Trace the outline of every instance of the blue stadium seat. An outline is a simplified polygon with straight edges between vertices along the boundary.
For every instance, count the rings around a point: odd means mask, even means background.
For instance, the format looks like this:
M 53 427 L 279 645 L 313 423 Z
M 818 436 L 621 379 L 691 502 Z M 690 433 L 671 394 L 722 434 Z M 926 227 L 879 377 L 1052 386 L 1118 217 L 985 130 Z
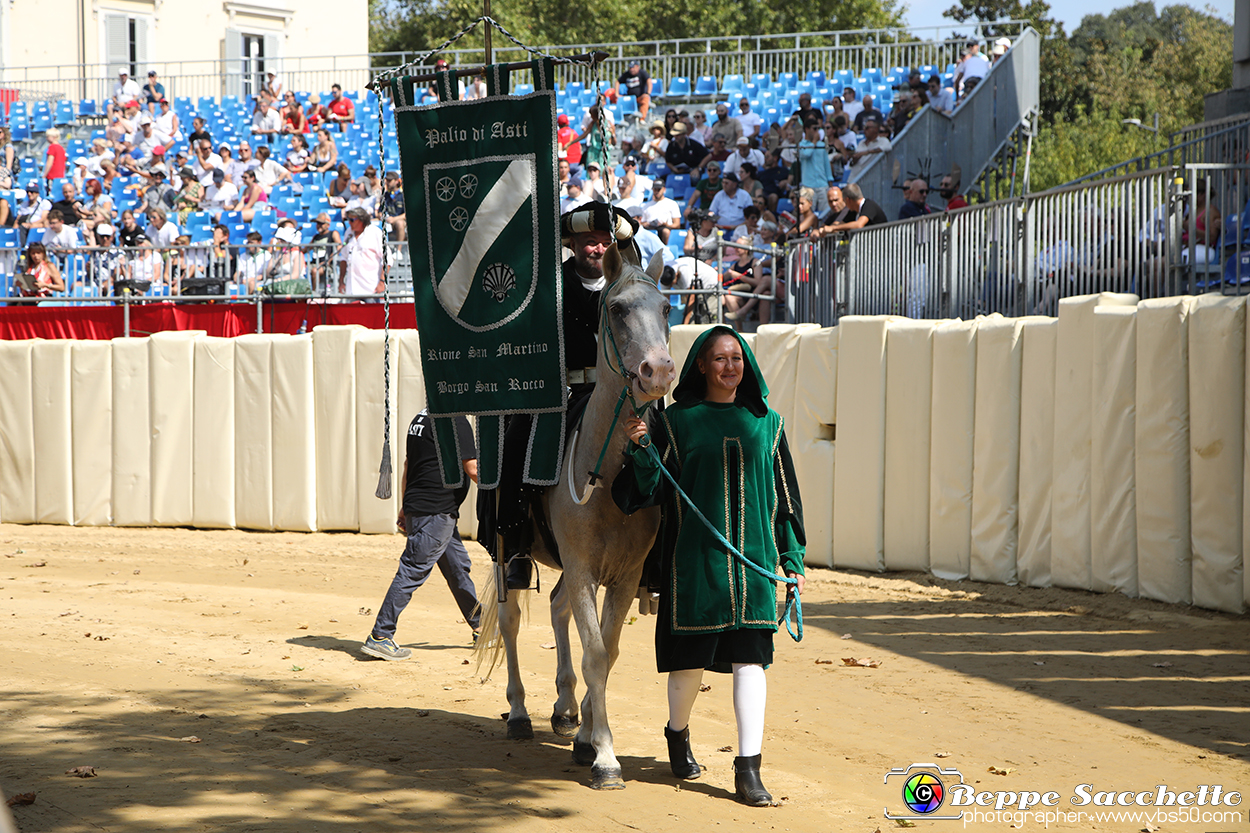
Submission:
M 53 128 L 53 119 L 51 115 L 47 113 L 35 113 L 31 119 L 31 129 L 32 133 L 41 133 Z
M 193 229 L 199 227 L 211 227 L 212 223 L 212 216 L 210 212 L 206 211 L 196 211 L 188 214 L 184 224 L 185 229 Z
M 696 82 L 694 93 L 701 96 L 716 95 L 718 91 L 715 76 L 699 76 Z
M 910 67 L 904 66 L 896 66 L 890 69 L 890 75 L 900 76 L 904 81 L 908 79 L 910 75 Z
M 666 187 L 669 192 L 669 198 L 676 200 L 685 199 L 688 195 L 690 188 L 690 176 L 687 174 L 670 174 L 667 178 L 666 183 Z
M 728 74 L 723 77 L 721 87 L 722 92 L 742 91 L 745 86 L 744 80 L 742 75 L 734 74 Z
M 651 96 L 654 98 L 658 98 L 665 95 L 665 86 L 662 79 L 653 77 L 652 80 Z
M 187 230 L 189 231 L 191 237 L 192 243 L 198 243 L 212 241 L 212 225 L 204 224 L 206 225 L 189 226 Z
M 877 83 L 884 83 L 884 77 L 880 68 L 873 67 L 863 69 L 862 76 L 872 79 Z M 853 78 L 855 74 L 847 70 L 847 74 Z
M 637 100 L 634 96 L 621 96 L 619 99 L 619 109 L 622 114 L 638 113 Z
M 29 114 L 27 102 L 23 101 L 14 101 L 9 106 L 8 117 L 11 119 L 18 117 L 27 117 Z
M 220 219 L 221 224 L 233 227 L 234 226 L 244 223 L 241 211 L 228 211 L 222 213 Z
M 513 95 L 521 96 L 530 94 L 534 92 L 534 84 L 517 84 L 513 91 Z
M 223 224 L 228 225 L 229 231 L 229 242 L 234 245 L 244 245 L 246 242 L 246 237 L 249 232 L 253 230 L 250 225 L 244 223 L 226 224 L 223 219 Z
M 688 78 L 679 76 L 671 78 L 667 94 L 668 97 L 689 97 L 691 92 L 690 82 Z
M 748 99 L 755 100 L 759 99 L 760 88 L 755 83 L 748 83 L 744 86 L 743 91 Z
M 777 207 L 777 213 L 786 212 L 793 212 L 794 207 L 790 199 L 782 197 L 778 200 Z
M 680 254 L 683 250 L 684 242 L 688 232 L 686 229 L 676 229 L 670 231 L 670 235 L 669 244 L 670 248 L 675 247 L 675 251 Z
M 218 109 L 215 99 L 211 96 L 200 96 L 196 103 L 196 108 L 202 116 L 213 112 Z
M 763 116 L 766 127 L 765 129 L 769 128 L 774 124 L 781 124 L 781 117 L 779 109 L 775 107 L 768 107 L 763 110 Z
M 802 81 L 798 81 L 796 85 L 795 92 L 800 95 L 806 94 L 814 96 L 815 88 L 811 81 L 804 80 Z
M 918 68 L 923 80 L 927 81 L 930 76 L 935 74 L 939 74 L 937 65 L 923 65 Z
M 840 69 L 835 72 L 833 89 L 840 94 L 846 85 L 853 85 L 855 76 L 853 72 L 847 69 Z M 864 77 L 870 77 L 870 70 L 865 70 Z
M 254 220 L 251 230 L 259 232 L 262 237 L 262 243 L 267 244 L 271 241 L 278 228 L 277 223 L 271 223 L 256 224 Z
M 581 95 L 585 88 L 583 84 L 579 82 L 570 82 L 566 85 L 565 90 L 566 94 L 570 99 L 575 98 L 579 101 Z
M 818 70 L 808 71 L 806 80 L 812 82 L 815 88 L 818 88 L 826 86 L 826 75 L 824 71 Z
M 751 82 L 757 86 L 761 90 L 771 89 L 773 85 L 771 75 L 764 73 L 759 73 L 751 75 Z
M 778 102 L 779 98 L 776 92 L 770 89 L 766 89 L 760 91 L 759 98 L 761 105 L 766 107 L 773 106 Z
M 76 117 L 73 104 L 68 100 L 62 100 L 57 102 L 56 110 L 54 116 L 54 121 L 56 125 L 73 125 L 76 121 Z
M 780 73 L 777 78 L 777 85 L 785 89 L 790 90 L 796 89 L 798 78 L 797 74 L 792 72 Z

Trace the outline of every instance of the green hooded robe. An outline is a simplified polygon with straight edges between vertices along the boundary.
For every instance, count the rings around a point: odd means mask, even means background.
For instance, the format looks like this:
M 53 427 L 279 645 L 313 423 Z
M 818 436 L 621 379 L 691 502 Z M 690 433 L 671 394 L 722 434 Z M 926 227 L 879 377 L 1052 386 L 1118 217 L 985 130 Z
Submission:
M 648 432 L 664 465 L 711 523 L 751 561 L 779 576 L 786 570 L 803 574 L 804 537 L 800 499 L 780 415 L 766 406 L 767 386 L 750 349 L 739 335 L 723 325 L 703 332 L 691 348 L 674 395 L 676 404 L 658 413 Z M 661 671 L 676 669 L 664 656 L 682 653 L 680 637 L 741 631 L 766 631 L 768 658 L 727 656 L 723 646 L 716 650 L 716 661 L 703 663 L 707 668 L 724 662 L 768 662 L 771 658 L 771 638 L 777 627 L 777 583 L 739 563 L 678 497 L 647 451 L 631 443 L 627 453 L 631 460 L 613 490 L 619 506 L 627 512 L 658 501 L 665 512 L 658 544 L 662 554 L 661 621 L 657 622 L 657 652 Z M 743 348 L 743 375 L 733 403 L 705 402 L 706 381 L 695 365 L 698 353 L 710 337 L 733 334 Z

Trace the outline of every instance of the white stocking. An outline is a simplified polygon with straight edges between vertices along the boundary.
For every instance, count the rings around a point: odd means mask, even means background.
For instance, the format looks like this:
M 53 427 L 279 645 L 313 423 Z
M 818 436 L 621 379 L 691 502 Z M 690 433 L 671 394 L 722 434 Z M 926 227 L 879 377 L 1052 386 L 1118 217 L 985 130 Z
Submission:
M 669 715 L 668 728 L 675 732 L 680 732 L 688 726 L 691 713 L 701 685 L 703 668 L 682 670 L 669 672 L 668 679 L 668 697 Z
M 764 667 L 758 664 L 740 664 L 736 663 L 732 665 L 733 679 L 733 699 L 738 732 L 738 754 L 743 757 L 750 757 L 761 754 L 767 695 L 767 685 Z

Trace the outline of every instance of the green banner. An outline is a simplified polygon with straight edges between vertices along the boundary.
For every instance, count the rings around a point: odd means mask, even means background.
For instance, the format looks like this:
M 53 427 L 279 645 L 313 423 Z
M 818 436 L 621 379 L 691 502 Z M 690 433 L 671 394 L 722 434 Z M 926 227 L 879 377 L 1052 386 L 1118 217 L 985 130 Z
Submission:
M 524 96 L 502 96 L 415 106 L 413 80 L 405 77 L 392 83 L 400 151 L 416 308 L 429 413 L 434 416 L 559 413 L 566 407 L 560 281 L 560 247 L 555 140 L 556 97 L 546 88 Z M 457 480 L 459 465 L 446 448 L 444 472 L 447 482 Z M 493 442 L 498 420 L 478 420 L 493 423 L 484 441 Z M 455 79 L 448 74 L 438 84 L 454 89 Z M 484 472 L 483 485 L 491 486 L 493 472 Z

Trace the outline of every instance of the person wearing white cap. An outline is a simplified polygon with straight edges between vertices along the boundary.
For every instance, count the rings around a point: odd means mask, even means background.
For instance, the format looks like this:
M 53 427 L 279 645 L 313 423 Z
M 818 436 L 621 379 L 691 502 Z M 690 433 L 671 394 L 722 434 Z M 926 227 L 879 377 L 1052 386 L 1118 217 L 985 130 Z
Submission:
M 755 165 L 757 171 L 765 166 L 765 162 L 763 154 L 760 150 L 751 148 L 749 139 L 745 136 L 737 138 L 735 151 L 723 162 L 722 170 L 724 174 L 732 173 L 736 175 L 740 173 L 741 164 L 748 163 Z
M 288 283 L 285 287 L 278 285 L 287 282 L 307 279 L 303 252 L 300 247 L 300 234 L 294 227 L 284 226 L 275 232 L 271 245 L 272 253 L 263 273 L 263 284 L 279 294 L 294 294 L 292 285 Z M 308 289 L 304 288 L 302 294 L 308 294 Z
M 994 41 L 994 45 L 992 49 L 992 61 L 997 62 L 1010 48 L 1012 44 L 1010 38 L 1004 37 L 1000 37 Z
M 124 253 L 115 243 L 115 228 L 107 223 L 99 223 L 95 228 L 96 245 L 100 248 L 90 255 L 90 274 L 93 281 L 99 288 L 102 295 L 110 294 L 113 281 L 118 278 L 125 278 L 127 265 Z
M 139 84 L 131 78 L 127 69 L 123 69 L 118 71 L 118 79 L 114 86 L 113 101 L 115 105 L 121 106 L 130 101 L 135 100 L 142 94 Z

